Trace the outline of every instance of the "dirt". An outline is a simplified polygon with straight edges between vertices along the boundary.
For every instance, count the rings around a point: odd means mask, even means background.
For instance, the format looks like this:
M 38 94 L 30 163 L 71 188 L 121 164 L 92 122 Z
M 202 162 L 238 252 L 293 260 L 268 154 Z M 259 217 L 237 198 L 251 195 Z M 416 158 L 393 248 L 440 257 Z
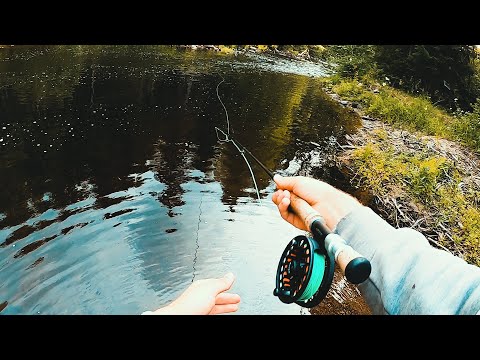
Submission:
M 338 268 L 336 268 L 332 285 L 324 300 L 318 305 L 310 310 L 311 315 L 371 315 L 371 311 L 361 295 L 357 287 L 346 280 Z
M 413 203 L 397 203 L 397 197 L 393 190 L 390 195 L 380 200 L 378 196 L 355 186 L 350 183 L 354 173 L 351 167 L 350 154 L 353 149 L 375 139 L 379 130 L 384 130 L 388 137 L 388 143 L 394 147 L 396 151 L 406 153 L 420 151 L 433 155 L 439 155 L 451 160 L 464 177 L 463 184 L 474 189 L 480 189 L 480 157 L 460 144 L 447 140 L 431 136 L 423 136 L 396 129 L 378 119 L 374 119 L 364 115 L 357 104 L 341 99 L 338 95 L 330 92 L 331 97 L 345 107 L 350 108 L 352 112 L 356 112 L 362 119 L 362 125 L 355 134 L 346 136 L 344 145 L 339 144 L 337 153 L 334 160 L 334 166 L 339 174 L 339 188 L 355 196 L 365 205 L 369 206 L 394 227 L 411 227 L 423 232 L 432 245 L 440 247 L 461 257 L 461 251 L 449 250 L 439 245 L 438 240 L 448 235 L 449 229 L 441 229 L 434 232 L 430 229 L 424 228 L 414 219 L 419 219 L 428 215 L 434 218 L 436 214 L 426 214 Z M 371 315 L 371 311 L 365 302 L 356 286 L 347 282 L 337 267 L 331 289 L 322 303 L 310 310 L 311 315 Z M 310 169 L 305 173 L 299 175 L 316 177 L 315 174 L 318 169 Z

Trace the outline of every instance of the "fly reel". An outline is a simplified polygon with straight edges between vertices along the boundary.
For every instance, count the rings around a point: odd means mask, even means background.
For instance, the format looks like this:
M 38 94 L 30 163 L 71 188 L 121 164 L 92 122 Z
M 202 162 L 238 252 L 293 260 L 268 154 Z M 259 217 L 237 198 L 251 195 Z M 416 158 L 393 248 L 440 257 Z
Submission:
M 319 304 L 325 297 L 331 285 L 333 279 L 335 264 L 334 258 L 314 239 L 303 235 L 299 235 L 292 239 L 285 249 L 280 259 L 276 276 L 276 287 L 273 293 L 283 302 L 289 304 L 294 302 L 300 306 L 310 308 Z

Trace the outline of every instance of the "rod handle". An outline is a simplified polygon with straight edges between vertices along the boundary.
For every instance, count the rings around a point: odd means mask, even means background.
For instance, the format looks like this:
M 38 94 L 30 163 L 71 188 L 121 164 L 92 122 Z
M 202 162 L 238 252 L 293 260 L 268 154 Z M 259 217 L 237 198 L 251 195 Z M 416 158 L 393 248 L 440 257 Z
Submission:
M 337 234 L 331 233 L 325 237 L 325 245 L 327 252 L 333 256 L 337 264 L 348 281 L 353 284 L 359 284 L 367 280 L 371 272 L 371 264 L 368 259 L 367 259 L 350 246 L 346 244 L 344 239 Z
M 323 219 L 319 213 L 303 199 L 292 193 L 290 193 L 290 203 L 289 210 L 297 214 L 301 218 L 305 225 L 307 229 L 311 230 L 311 225 L 315 220 L 320 219 L 324 223 Z
M 350 246 L 346 244 L 345 240 L 338 235 L 334 233 L 327 227 L 323 218 L 320 214 L 303 199 L 291 193 L 289 210 L 295 212 L 303 221 L 305 225 L 314 235 L 320 232 L 325 238 L 325 247 L 330 254 L 334 257 L 337 264 L 349 282 L 354 284 L 358 284 L 366 280 L 369 276 L 371 272 L 371 265 L 368 259 L 364 257 Z

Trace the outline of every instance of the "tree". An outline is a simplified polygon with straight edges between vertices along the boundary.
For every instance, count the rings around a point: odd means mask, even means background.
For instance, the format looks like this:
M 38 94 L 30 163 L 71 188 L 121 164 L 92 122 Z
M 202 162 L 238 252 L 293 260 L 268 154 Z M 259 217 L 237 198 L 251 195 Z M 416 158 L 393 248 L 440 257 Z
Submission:
M 470 45 L 385 45 L 376 47 L 375 60 L 381 73 L 389 79 L 392 85 L 414 93 L 425 93 L 431 96 L 432 101 L 446 108 L 470 110 L 479 93 L 479 89 L 475 74 L 475 66 L 474 62 L 477 56 L 474 46 Z

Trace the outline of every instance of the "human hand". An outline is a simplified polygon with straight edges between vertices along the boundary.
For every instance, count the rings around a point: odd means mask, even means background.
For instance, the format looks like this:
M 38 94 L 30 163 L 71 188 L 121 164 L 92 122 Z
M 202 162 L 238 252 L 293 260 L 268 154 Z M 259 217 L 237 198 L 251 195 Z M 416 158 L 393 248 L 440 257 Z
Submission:
M 273 178 L 277 186 L 278 190 L 273 194 L 272 199 L 278 208 L 282 218 L 299 229 L 309 231 L 303 219 L 296 214 L 288 210 L 290 203 L 290 198 L 291 192 L 304 200 L 317 211 L 325 220 L 327 227 L 334 229 L 340 220 L 350 212 L 357 207 L 362 206 L 357 199 L 342 191 L 322 181 L 311 178 L 301 176 L 289 177 L 283 177 L 277 174 Z
M 198 280 L 194 281 L 178 298 L 168 305 L 153 312 L 147 311 L 142 314 L 161 315 L 209 315 L 235 312 L 237 311 L 241 300 L 239 295 L 225 292 L 230 289 L 233 284 L 235 277 L 231 272 L 221 278 L 217 278 Z

